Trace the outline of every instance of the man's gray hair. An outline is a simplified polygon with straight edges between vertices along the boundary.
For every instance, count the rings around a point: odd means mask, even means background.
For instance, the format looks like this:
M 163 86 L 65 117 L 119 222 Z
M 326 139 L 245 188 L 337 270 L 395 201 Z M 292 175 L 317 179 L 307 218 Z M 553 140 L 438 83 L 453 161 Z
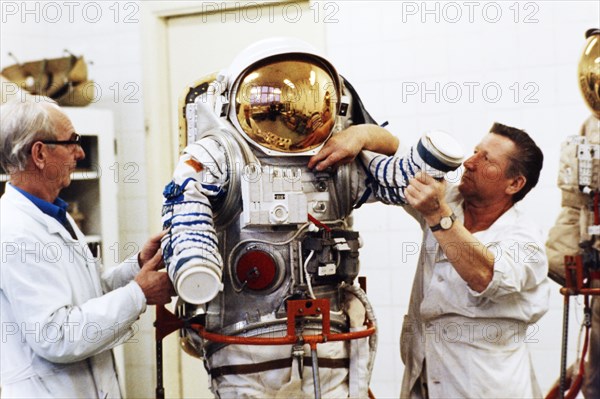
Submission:
M 12 100 L 0 105 L 0 164 L 6 172 L 11 173 L 25 170 L 33 143 L 40 140 L 52 140 L 57 138 L 54 132 L 54 124 L 50 115 L 50 109 L 54 107 L 59 108 L 51 98 L 40 96 L 26 96 L 25 98 Z

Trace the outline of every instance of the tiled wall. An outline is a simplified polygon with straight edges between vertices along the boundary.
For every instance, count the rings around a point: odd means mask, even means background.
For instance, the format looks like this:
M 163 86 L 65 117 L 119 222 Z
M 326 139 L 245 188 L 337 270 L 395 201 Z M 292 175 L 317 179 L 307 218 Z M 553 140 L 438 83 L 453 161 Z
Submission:
M 547 232 L 559 211 L 559 193 L 555 186 L 560 142 L 568 135 L 577 133 L 588 112 L 578 92 L 576 73 L 577 61 L 584 45 L 583 32 L 598 24 L 599 6 L 595 1 L 497 2 L 443 2 L 355 1 L 357 2 L 319 2 L 316 20 L 327 25 L 328 54 L 339 70 L 358 90 L 369 110 L 378 121 L 390 121 L 389 128 L 409 147 L 427 129 L 440 128 L 455 134 L 470 149 L 495 120 L 522 128 L 530 132 L 543 149 L 546 161 L 539 185 L 521 205 Z M 129 248 L 126 243 L 142 244 L 147 234 L 143 111 L 142 107 L 140 27 L 136 2 L 94 2 L 102 7 L 100 19 L 94 7 L 78 1 L 71 16 L 65 3 L 57 2 L 63 15 L 60 19 L 40 2 L 3 2 L 0 40 L 0 62 L 3 67 L 13 62 L 5 54 L 11 50 L 21 61 L 59 56 L 64 48 L 91 61 L 90 74 L 103 92 L 97 103 L 90 106 L 112 109 L 115 114 L 118 165 L 120 246 L 124 254 Z M 413 252 L 413 243 L 421 243 L 418 225 L 400 209 L 375 204 L 365 206 L 355 213 L 355 224 L 364 238 L 361 260 L 362 273 L 368 276 L 368 292 L 377 313 L 380 329 L 379 349 L 371 388 L 378 398 L 397 397 L 403 369 L 399 354 L 399 339 L 402 317 L 406 312 L 417 256 Z M 530 333 L 532 354 L 539 381 L 545 392 L 558 375 L 562 318 L 562 299 L 555 285 L 550 312 L 538 323 L 539 329 Z M 151 324 L 152 314 L 146 314 L 140 324 L 139 342 L 126 345 L 127 360 L 129 396 L 152 396 L 154 379 Z M 582 313 L 572 309 L 570 355 L 573 359 L 577 329 L 575 323 Z M 19 7 L 14 15 L 6 3 Z M 24 13 L 23 3 L 33 12 Z M 421 98 L 423 88 L 430 90 Z M 463 91 L 459 100 L 457 87 Z
M 327 10 L 330 17 L 327 26 L 328 54 L 339 70 L 358 90 L 372 115 L 380 122 L 389 121 L 389 129 L 397 135 L 406 146 L 412 145 L 424 131 L 437 128 L 448 131 L 461 139 L 469 152 L 495 120 L 528 130 L 545 153 L 545 163 L 538 186 L 520 205 L 547 232 L 552 225 L 559 210 L 560 194 L 556 186 L 560 143 L 568 135 L 578 133 L 581 123 L 590 114 L 579 93 L 576 70 L 585 41 L 583 32 L 598 25 L 599 6 L 597 2 L 578 1 L 512 2 L 395 2 L 340 2 Z M 400 209 L 376 205 L 367 205 L 355 212 L 355 226 L 361 233 L 365 242 L 361 255 L 361 270 L 367 277 L 369 295 L 377 312 L 381 335 L 372 386 L 376 397 L 397 397 L 403 368 L 399 355 L 399 340 L 402 316 L 406 313 L 417 256 L 413 254 L 413 243 L 420 244 L 419 226 Z M 535 369 L 542 389 L 546 392 L 559 374 L 563 299 L 553 283 L 551 309 L 528 335 Z M 577 328 L 582 316 L 581 307 L 576 310 L 571 305 L 570 359 L 574 358 Z

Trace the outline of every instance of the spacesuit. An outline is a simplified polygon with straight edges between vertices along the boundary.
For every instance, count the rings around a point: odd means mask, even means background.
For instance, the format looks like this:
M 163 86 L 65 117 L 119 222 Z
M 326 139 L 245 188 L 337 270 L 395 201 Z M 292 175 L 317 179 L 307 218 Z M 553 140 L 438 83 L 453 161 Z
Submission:
M 579 64 L 579 84 L 584 98 L 592 113 L 582 126 L 579 135 L 570 136 L 562 145 L 558 181 L 558 185 L 562 192 L 561 211 L 555 224 L 550 231 L 547 244 L 546 243 L 550 269 L 549 276 L 561 285 L 565 285 L 565 270 L 564 259 L 565 255 L 573 256 L 583 254 L 583 264 L 589 275 L 591 288 L 600 288 L 600 222 L 594 220 L 594 206 L 598 207 L 598 199 L 600 195 L 600 66 L 597 59 L 600 48 L 600 29 L 591 29 L 586 33 L 587 43 Z M 582 390 L 586 398 L 600 398 L 600 298 L 593 297 L 592 304 L 590 343 Z
M 361 244 L 358 232 L 352 230 L 351 213 L 354 207 L 382 196 L 370 188 L 368 166 L 377 154 L 364 152 L 355 163 L 322 172 L 310 171 L 306 165 L 310 156 L 316 154 L 330 135 L 353 124 L 374 122 L 364 108 L 356 92 L 313 47 L 296 39 L 276 38 L 258 42 L 242 51 L 227 70 L 200 81 L 186 93 L 183 105 L 182 136 L 186 144 L 171 181 L 164 190 L 163 225 L 170 230 L 161 242 L 166 266 L 180 299 L 177 313 L 189 323 L 197 321 L 208 331 L 233 337 L 285 337 L 288 324 L 286 308 L 290 300 L 328 299 L 330 331 L 339 334 L 366 329 L 365 321 L 376 322 L 364 290 L 354 283 L 359 271 L 358 251 Z M 204 338 L 195 329 L 182 329 L 182 345 L 189 353 L 203 358 L 211 379 L 213 392 L 219 397 L 366 397 L 375 353 L 376 336 L 318 344 L 316 351 L 300 340 L 294 344 L 257 346 L 218 343 Z M 395 184 L 407 185 L 409 178 L 422 169 L 439 176 L 459 166 L 461 160 L 445 156 L 439 144 L 448 138 L 433 132 L 424 136 L 406 155 L 389 162 L 386 168 L 394 168 Z M 314 315 L 295 319 L 296 336 L 322 333 L 324 321 Z

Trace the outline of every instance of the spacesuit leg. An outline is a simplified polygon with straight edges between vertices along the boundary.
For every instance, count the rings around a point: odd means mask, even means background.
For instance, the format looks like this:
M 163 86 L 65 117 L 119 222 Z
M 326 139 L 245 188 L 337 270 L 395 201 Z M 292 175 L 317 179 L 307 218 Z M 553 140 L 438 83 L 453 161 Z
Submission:
M 314 398 L 314 388 L 310 358 L 310 349 L 308 345 L 304 345 L 304 353 L 302 371 L 300 376 L 297 360 L 291 358 L 292 349 L 291 345 L 272 346 L 266 351 L 264 347 L 247 345 L 230 345 L 214 353 L 209 361 L 212 372 L 212 392 L 221 399 L 232 398 L 260 398 L 264 397 L 279 398 Z M 338 365 L 347 365 L 348 353 L 348 344 L 344 342 L 332 342 L 318 345 L 317 352 L 319 358 L 323 364 L 319 368 L 321 379 L 321 392 L 323 398 L 348 398 L 348 367 L 338 367 Z M 270 369 L 274 361 L 286 366 Z
M 273 397 L 277 394 L 278 389 L 289 382 L 291 368 L 275 369 L 268 370 L 268 362 L 278 359 L 290 359 L 291 346 L 275 346 L 265 350 L 259 346 L 243 345 L 229 345 L 212 355 L 208 361 L 210 365 L 212 382 L 212 391 L 221 399 Z M 249 368 L 250 364 L 254 367 Z
M 368 397 L 369 382 L 370 378 L 369 374 L 368 365 L 370 353 L 368 338 L 362 338 L 350 341 L 350 356 L 349 383 L 349 397 L 354 398 L 364 398 Z M 351 332 L 363 330 L 367 328 L 363 326 L 349 329 Z

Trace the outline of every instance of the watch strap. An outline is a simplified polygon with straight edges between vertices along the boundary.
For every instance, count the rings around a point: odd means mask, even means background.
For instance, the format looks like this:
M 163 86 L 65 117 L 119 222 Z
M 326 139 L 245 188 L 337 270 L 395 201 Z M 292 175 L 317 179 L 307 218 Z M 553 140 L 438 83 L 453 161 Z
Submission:
M 433 232 L 441 230 L 445 230 L 449 229 L 453 224 L 456 219 L 456 215 L 452 212 L 449 216 L 444 216 L 441 218 L 439 223 L 433 226 L 430 226 L 430 230 Z M 442 225 L 442 220 L 445 218 L 449 218 L 451 219 L 451 223 L 449 227 L 446 229 L 443 228 Z

